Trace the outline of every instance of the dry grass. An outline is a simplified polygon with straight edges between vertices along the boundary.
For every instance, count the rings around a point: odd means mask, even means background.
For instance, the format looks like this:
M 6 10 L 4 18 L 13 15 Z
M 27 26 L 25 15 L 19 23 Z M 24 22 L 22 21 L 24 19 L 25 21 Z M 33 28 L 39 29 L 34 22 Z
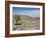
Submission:
M 35 18 L 24 15 L 25 16 L 21 15 L 20 14 L 20 19 L 22 19 L 18 21 L 22 24 L 20 25 L 15 25 L 16 21 L 16 19 L 12 19 L 15 21 L 13 21 L 14 25 L 13 26 L 13 30 L 39 30 L 40 28 L 39 29 L 40 25 L 40 18 L 39 17 Z M 14 18 L 15 18 L 15 17 L 14 16 Z

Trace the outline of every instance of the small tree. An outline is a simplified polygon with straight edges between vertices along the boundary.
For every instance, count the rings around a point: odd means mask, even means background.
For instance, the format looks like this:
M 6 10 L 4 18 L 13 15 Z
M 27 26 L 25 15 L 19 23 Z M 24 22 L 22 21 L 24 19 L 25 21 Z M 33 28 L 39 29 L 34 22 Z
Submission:
M 20 20 L 20 16 L 17 16 L 16 21 L 17 19 L 16 23 Z
M 20 16 L 18 14 L 16 17 L 16 24 L 20 24 L 17 22 L 20 20 Z

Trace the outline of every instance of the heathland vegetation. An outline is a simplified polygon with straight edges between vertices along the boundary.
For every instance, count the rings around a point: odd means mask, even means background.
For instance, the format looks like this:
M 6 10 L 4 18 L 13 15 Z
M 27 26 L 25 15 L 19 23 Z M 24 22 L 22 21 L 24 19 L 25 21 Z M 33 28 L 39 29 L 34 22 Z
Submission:
M 35 17 L 24 15 L 13 15 L 13 30 L 39 30 L 40 28 L 40 17 Z

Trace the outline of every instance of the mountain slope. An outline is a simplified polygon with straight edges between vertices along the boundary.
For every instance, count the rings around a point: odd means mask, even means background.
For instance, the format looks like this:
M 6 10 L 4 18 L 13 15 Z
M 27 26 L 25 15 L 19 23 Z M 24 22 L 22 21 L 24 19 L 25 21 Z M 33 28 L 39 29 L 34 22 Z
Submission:
M 20 20 L 18 22 L 22 24 L 20 25 L 15 25 L 17 19 L 15 18 L 19 15 L 14 15 L 16 16 L 13 16 L 13 18 L 14 22 L 13 20 L 14 25 L 13 26 L 14 30 L 37 30 L 41 28 L 39 28 L 40 26 L 40 18 L 39 17 L 35 18 L 34 18 L 30 16 L 22 15 L 20 15 L 19 14 Z

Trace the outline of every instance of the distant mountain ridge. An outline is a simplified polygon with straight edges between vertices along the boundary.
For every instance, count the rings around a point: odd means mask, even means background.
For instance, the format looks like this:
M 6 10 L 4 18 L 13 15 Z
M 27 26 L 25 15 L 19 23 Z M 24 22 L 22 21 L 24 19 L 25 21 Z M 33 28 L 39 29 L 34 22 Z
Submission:
M 32 18 L 40 19 L 40 17 L 36 17 L 25 15 L 12 15 L 15 16 L 24 16 Z

